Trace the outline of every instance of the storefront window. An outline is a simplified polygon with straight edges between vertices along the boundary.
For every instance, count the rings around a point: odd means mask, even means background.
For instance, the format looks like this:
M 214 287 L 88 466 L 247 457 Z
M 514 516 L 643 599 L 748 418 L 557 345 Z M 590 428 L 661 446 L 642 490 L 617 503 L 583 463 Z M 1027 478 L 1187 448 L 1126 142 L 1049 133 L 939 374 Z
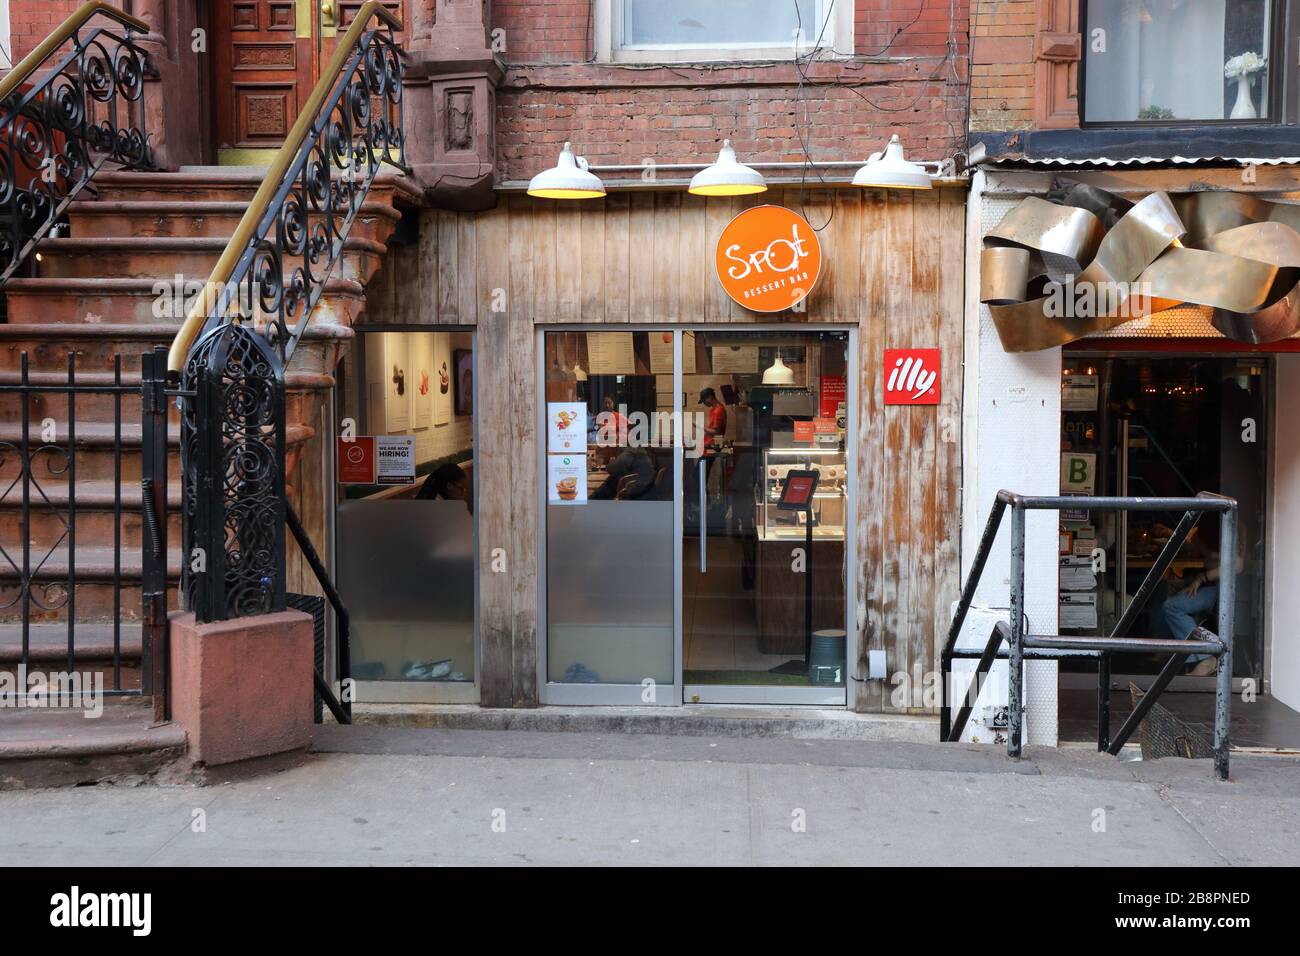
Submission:
M 1087 122 L 1246 120 L 1269 117 L 1273 69 L 1270 60 L 1272 3 L 1262 0 L 1088 0 L 1087 13 L 1084 118 Z
M 475 674 L 475 569 L 473 367 L 473 334 L 468 332 L 366 332 L 342 369 L 343 419 L 354 423 L 353 441 L 341 438 L 338 455 L 337 564 L 339 590 L 351 617 L 353 676 L 358 680 L 433 685 L 473 683 Z M 379 458 L 368 474 L 353 473 L 350 459 L 368 450 Z

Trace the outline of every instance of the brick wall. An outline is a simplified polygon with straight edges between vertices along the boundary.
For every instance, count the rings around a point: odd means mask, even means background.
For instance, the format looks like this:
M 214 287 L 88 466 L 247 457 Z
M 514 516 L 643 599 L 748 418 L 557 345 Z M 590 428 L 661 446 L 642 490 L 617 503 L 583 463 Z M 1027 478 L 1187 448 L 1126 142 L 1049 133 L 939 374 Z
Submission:
M 83 0 L 10 0 L 10 35 L 12 60 L 15 64 L 28 53 L 56 27 L 80 6 Z
M 500 176 L 507 180 L 525 179 L 554 162 L 562 141 L 569 140 L 594 164 L 637 163 L 650 156 L 661 162 L 706 162 L 713 158 L 723 138 L 731 138 L 743 162 L 796 161 L 803 159 L 800 133 L 813 160 L 861 159 L 884 146 L 891 132 L 899 132 L 910 157 L 933 160 L 953 154 L 965 140 L 968 0 L 856 0 L 853 58 L 812 63 L 802 73 L 789 62 L 655 66 L 632 66 L 593 63 L 589 3 L 570 0 L 495 0 L 493 25 L 505 29 L 507 74 L 497 94 L 497 153 Z M 957 54 L 947 56 L 952 11 L 951 39 Z
M 972 0 L 971 28 L 971 83 L 970 128 L 974 131 L 1025 129 L 1033 126 L 1035 68 L 1033 44 L 1038 28 L 1038 0 Z

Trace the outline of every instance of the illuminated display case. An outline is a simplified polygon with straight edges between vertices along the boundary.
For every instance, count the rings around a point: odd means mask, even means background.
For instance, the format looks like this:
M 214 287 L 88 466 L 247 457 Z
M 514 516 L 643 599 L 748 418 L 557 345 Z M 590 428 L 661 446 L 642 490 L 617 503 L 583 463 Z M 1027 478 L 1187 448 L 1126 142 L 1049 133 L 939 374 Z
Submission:
M 760 541 L 802 540 L 806 537 L 805 512 L 781 511 L 777 507 L 786 475 L 792 470 L 815 470 L 820 474 L 814 501 L 814 538 L 843 541 L 845 537 L 846 493 L 847 470 L 845 451 L 839 448 L 771 448 L 764 450 L 762 475 L 757 492 L 757 530 Z

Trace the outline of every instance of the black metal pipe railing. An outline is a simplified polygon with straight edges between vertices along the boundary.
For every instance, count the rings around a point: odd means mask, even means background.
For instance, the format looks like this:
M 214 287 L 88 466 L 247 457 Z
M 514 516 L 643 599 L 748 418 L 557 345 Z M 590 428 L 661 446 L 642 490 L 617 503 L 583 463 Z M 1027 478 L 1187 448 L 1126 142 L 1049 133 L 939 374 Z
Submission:
M 942 652 L 941 740 L 959 740 L 984 677 L 995 659 L 1008 659 L 1008 755 L 1021 756 L 1023 732 L 1023 680 L 1025 659 L 1085 655 L 1098 657 L 1098 750 L 1117 755 L 1190 654 L 1206 654 L 1217 658 L 1214 746 L 1214 766 L 1218 779 L 1227 779 L 1229 770 L 1232 650 L 1235 608 L 1237 509 L 1236 500 L 1204 491 L 1193 498 L 1147 497 L 1031 496 L 999 491 Z M 1029 635 L 1025 617 L 1026 512 L 1032 510 L 1060 510 L 1068 508 L 1108 511 L 1183 511 L 1183 515 L 1134 596 L 1108 636 Z M 1220 515 L 1220 570 L 1217 631 L 1198 628 L 1185 640 L 1128 637 L 1129 631 L 1203 512 Z M 974 652 L 957 650 L 956 644 L 1006 508 L 1011 509 L 1009 622 L 999 622 L 979 658 L 967 702 L 952 721 L 949 685 L 954 658 L 971 658 Z M 1127 652 L 1170 654 L 1170 658 L 1149 691 L 1112 739 L 1110 732 L 1110 654 Z
M 336 622 L 336 640 L 339 680 L 342 691 L 341 700 L 336 698 L 329 684 L 319 670 L 315 670 L 315 683 L 319 694 L 339 724 L 351 724 L 352 683 L 350 664 L 350 616 L 323 562 L 319 556 L 294 509 L 289 504 L 286 508 L 286 519 L 291 532 L 302 553 L 306 559 L 335 614 Z
M 133 34 L 147 34 L 149 25 L 101 1 L 84 3 L 0 81 L 0 219 L 0 288 L 27 261 L 39 242 L 66 213 L 68 206 L 107 162 L 129 169 L 153 169 L 144 101 L 145 78 L 157 75 L 146 53 L 133 39 Z

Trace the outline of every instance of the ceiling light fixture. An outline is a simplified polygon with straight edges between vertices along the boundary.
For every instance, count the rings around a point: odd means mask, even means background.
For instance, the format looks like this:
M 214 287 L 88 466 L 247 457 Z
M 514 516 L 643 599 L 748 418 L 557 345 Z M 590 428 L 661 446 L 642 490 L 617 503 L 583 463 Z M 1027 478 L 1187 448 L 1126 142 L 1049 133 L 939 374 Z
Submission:
M 906 160 L 899 136 L 894 134 L 883 153 L 874 153 L 853 177 L 853 185 L 870 188 L 905 189 L 932 189 L 931 177 L 921 165 Z

